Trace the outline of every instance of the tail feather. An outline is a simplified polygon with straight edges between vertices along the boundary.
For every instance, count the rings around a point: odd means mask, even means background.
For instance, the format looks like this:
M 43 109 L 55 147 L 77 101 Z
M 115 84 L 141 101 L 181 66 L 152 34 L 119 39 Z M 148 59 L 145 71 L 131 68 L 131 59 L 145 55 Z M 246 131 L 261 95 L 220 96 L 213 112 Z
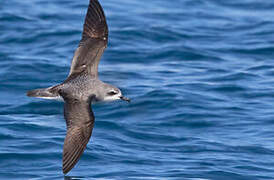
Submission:
M 33 97 L 47 99 L 57 99 L 61 98 L 58 92 L 51 87 L 50 88 L 36 89 L 28 91 L 27 94 L 28 97 Z

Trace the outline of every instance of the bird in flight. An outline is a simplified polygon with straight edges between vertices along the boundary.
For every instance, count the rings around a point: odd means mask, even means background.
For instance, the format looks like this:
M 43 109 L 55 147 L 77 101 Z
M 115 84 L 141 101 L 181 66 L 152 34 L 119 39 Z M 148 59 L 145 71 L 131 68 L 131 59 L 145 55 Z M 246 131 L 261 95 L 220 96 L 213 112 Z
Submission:
M 62 83 L 48 88 L 31 90 L 27 92 L 27 96 L 48 99 L 60 99 L 64 101 L 64 117 L 66 121 L 67 131 L 63 148 L 63 173 L 66 174 L 73 168 L 80 158 L 81 155 L 86 147 L 92 133 L 95 118 L 91 108 L 92 104 L 96 102 L 105 101 L 123 100 L 129 102 L 130 100 L 122 95 L 121 90 L 114 86 L 100 81 L 98 77 L 98 65 L 101 57 L 108 43 L 108 28 L 104 12 L 98 0 L 90 0 L 83 28 L 82 38 L 80 41 L 79 45 L 74 54 L 69 74 L 66 80 Z

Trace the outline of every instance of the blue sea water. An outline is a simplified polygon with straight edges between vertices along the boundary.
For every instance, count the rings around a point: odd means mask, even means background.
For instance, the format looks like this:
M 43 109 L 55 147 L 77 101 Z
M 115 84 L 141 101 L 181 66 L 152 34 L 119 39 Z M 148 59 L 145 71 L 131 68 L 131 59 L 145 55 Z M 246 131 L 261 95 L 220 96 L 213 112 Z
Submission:
M 274 12 L 274 1 L 238 0 L 223 1 L 217 0 L 155 0 L 151 1 L 129 0 L 101 0 L 109 25 L 109 45 L 99 65 L 100 79 L 120 87 L 125 95 L 132 99 L 132 103 L 118 102 L 93 105 L 96 121 L 91 141 L 76 167 L 65 178 L 62 173 L 62 148 L 66 130 L 63 114 L 63 102 L 28 98 L 25 94 L 27 90 L 46 87 L 62 82 L 68 74 L 73 53 L 81 37 L 82 26 L 89 0 L 1 0 L 0 6 L 0 179 L 32 180 L 49 179 L 140 179 L 237 180 L 274 179 Z

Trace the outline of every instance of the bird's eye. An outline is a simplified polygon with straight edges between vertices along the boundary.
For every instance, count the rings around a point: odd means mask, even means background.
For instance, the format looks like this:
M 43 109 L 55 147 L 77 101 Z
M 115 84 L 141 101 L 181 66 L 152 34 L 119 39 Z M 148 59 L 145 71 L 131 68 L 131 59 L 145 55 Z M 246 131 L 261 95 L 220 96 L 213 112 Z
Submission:
M 110 96 L 117 94 L 117 92 L 115 91 L 112 91 L 108 92 L 108 95 L 112 95 Z

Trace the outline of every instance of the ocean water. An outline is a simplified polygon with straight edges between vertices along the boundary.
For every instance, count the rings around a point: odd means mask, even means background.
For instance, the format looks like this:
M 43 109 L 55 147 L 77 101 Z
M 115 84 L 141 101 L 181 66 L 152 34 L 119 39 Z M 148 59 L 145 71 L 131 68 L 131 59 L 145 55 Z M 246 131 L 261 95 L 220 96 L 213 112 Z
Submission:
M 73 170 L 65 178 L 62 172 L 62 148 L 66 130 L 63 114 L 63 103 L 26 97 L 25 92 L 30 89 L 46 87 L 62 82 L 68 74 L 73 53 L 81 37 L 82 26 L 89 0 L 1 0 L 0 6 L 0 179 L 32 180 L 49 179 L 117 179 L 202 180 L 261 180 L 274 179 L 274 14 L 274 1 L 238 0 L 223 1 L 215 0 L 155 0 L 151 1 L 129 0 L 101 0 L 109 25 L 109 45 L 99 65 L 100 79 L 120 87 L 125 95 L 132 99 L 132 103 L 117 102 L 92 105 L 96 120 L 93 134 L 85 152 Z

